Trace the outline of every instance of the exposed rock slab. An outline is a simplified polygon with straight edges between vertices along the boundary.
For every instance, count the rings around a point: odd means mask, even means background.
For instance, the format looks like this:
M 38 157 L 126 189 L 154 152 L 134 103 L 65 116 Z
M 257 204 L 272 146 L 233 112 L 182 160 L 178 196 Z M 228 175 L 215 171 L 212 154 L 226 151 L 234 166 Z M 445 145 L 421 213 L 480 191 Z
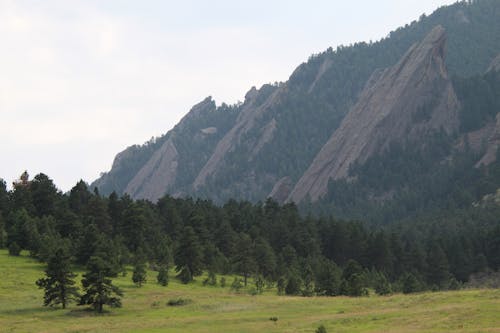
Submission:
M 497 153 L 500 146 L 500 112 L 496 117 L 496 121 L 494 129 L 488 138 L 486 152 L 476 165 L 477 168 L 482 165 L 486 166 L 496 161 Z
M 269 197 L 281 204 L 281 203 L 285 202 L 293 188 L 293 182 L 291 178 L 287 176 L 282 178 L 274 185 L 274 186 L 268 197 Z
M 491 63 L 487 71 L 489 72 L 492 71 L 500 72 L 500 53 Z
M 178 153 L 173 142 L 171 137 L 164 143 L 160 149 L 156 151 L 152 157 L 140 170 L 127 186 L 125 192 L 129 194 L 134 198 L 139 199 L 147 199 L 154 202 L 163 196 L 169 188 L 171 186 L 175 183 L 178 165 Z
M 260 102 L 260 95 L 258 90 L 254 87 L 245 95 L 245 102 L 243 108 L 236 121 L 235 125 L 220 141 L 217 145 L 212 155 L 197 176 L 193 184 L 194 190 L 205 184 L 207 177 L 214 174 L 224 161 L 224 157 L 236 147 L 240 143 L 242 136 L 252 129 L 256 124 L 257 120 L 275 103 L 281 90 L 277 88 L 266 98 L 264 102 Z
M 374 154 L 388 148 L 389 144 L 396 141 L 401 142 L 415 140 L 433 130 L 444 130 L 450 134 L 458 128 L 458 102 L 444 64 L 444 52 L 446 41 L 445 30 L 440 26 L 436 26 L 421 43 L 413 45 L 396 65 L 387 69 L 382 73 L 377 73 L 372 77 L 372 81 L 367 84 L 357 103 L 346 116 L 339 127 L 317 155 L 308 169 L 296 185 L 288 199 L 290 201 L 299 202 L 308 197 L 314 202 L 326 193 L 329 179 L 347 178 L 349 168 L 354 162 L 363 163 Z

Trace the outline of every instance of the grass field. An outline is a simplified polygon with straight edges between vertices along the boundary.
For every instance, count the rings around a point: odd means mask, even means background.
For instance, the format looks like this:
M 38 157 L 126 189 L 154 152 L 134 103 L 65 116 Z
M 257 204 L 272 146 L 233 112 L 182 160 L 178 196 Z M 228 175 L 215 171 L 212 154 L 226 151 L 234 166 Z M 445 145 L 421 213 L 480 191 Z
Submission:
M 500 290 L 470 290 L 409 295 L 395 295 L 387 297 L 374 296 L 359 298 L 337 297 L 332 298 L 320 297 L 309 298 L 276 296 L 274 291 L 269 291 L 263 295 L 253 296 L 244 293 L 234 294 L 227 288 L 201 286 L 201 278 L 189 285 L 182 285 L 172 278 L 168 287 L 161 287 L 155 283 L 155 272 L 148 272 L 149 282 L 139 289 L 131 283 L 131 273 L 114 281 L 124 290 L 123 307 L 98 316 L 73 304 L 66 310 L 56 310 L 42 306 L 42 292 L 33 283 L 43 275 L 44 266 L 33 259 L 23 256 L 16 258 L 8 256 L 6 251 L 0 249 L 0 332 L 260 332 L 314 332 L 319 325 L 323 324 L 329 332 L 500 332 Z M 179 297 L 190 299 L 194 302 L 184 306 L 174 307 L 166 305 L 167 301 Z M 269 317 L 278 317 L 275 323 Z M 233 280 L 228 278 L 228 285 Z

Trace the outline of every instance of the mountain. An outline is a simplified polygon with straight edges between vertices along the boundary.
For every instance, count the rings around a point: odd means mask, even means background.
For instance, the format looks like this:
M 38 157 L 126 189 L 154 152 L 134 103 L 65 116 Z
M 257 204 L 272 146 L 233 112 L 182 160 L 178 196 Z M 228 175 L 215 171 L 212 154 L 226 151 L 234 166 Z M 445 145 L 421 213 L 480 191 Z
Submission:
M 425 190 L 420 191 L 418 179 L 428 181 L 432 189 L 445 181 L 436 181 L 432 167 L 444 174 L 446 182 L 435 195 L 447 195 L 451 182 L 468 177 L 477 180 L 480 166 L 496 167 L 496 121 L 498 92 L 496 75 L 500 60 L 500 2 L 491 0 L 458 3 L 440 8 L 433 13 L 396 30 L 380 41 L 338 47 L 313 56 L 294 71 L 287 82 L 266 85 L 248 90 L 243 103 L 217 106 L 210 96 L 198 104 L 168 133 L 141 146 L 132 146 L 117 155 L 111 169 L 92 184 L 105 194 L 115 191 L 120 194 L 127 193 L 137 199 L 157 200 L 165 194 L 208 198 L 220 203 L 232 198 L 257 202 L 270 196 L 279 201 L 296 201 L 307 209 L 324 212 L 333 212 L 350 217 L 376 216 L 380 219 L 406 216 L 408 211 L 423 209 L 427 204 L 405 205 L 412 195 L 425 195 Z M 462 202 L 470 204 L 487 190 L 500 185 L 488 177 L 488 186 L 471 194 L 473 181 L 463 184 L 467 199 Z M 468 174 L 449 178 L 451 169 Z
M 326 193 L 329 179 L 347 178 L 350 166 L 355 163 L 363 163 L 371 156 L 387 149 L 391 143 L 409 140 L 411 144 L 416 144 L 422 136 L 427 136 L 432 131 L 444 130 L 448 134 L 453 134 L 458 128 L 458 111 L 459 105 L 444 63 L 444 53 L 446 37 L 443 26 L 436 26 L 420 44 L 414 44 L 396 65 L 382 71 L 375 72 L 360 96 L 358 102 L 346 116 L 339 127 L 317 155 L 308 169 L 295 186 L 290 196 L 289 201 L 301 202 L 307 195 L 314 202 Z

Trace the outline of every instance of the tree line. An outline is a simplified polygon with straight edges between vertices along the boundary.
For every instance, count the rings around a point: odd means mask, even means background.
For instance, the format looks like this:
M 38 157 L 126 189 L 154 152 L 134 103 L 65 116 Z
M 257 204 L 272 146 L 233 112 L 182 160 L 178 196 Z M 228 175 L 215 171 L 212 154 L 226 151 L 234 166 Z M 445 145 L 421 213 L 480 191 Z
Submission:
M 234 285 L 254 283 L 258 293 L 266 286 L 274 286 L 280 294 L 311 296 L 316 295 L 334 296 L 339 295 L 363 296 L 370 288 L 380 294 L 460 288 L 474 273 L 496 271 L 500 266 L 500 226 L 498 222 L 500 210 L 496 204 L 481 205 L 449 214 L 445 212 L 431 213 L 427 216 L 380 227 L 355 221 L 346 221 L 328 217 L 302 216 L 294 204 L 279 205 L 271 199 L 255 204 L 230 200 L 220 207 L 208 200 L 181 199 L 165 196 L 156 203 L 143 200 L 133 200 L 127 195 L 101 196 L 97 190 L 91 191 L 82 180 L 67 193 L 60 192 L 46 174 L 38 174 L 31 181 L 26 171 L 8 192 L 5 182 L 0 181 L 0 247 L 8 248 L 11 255 L 18 255 L 21 250 L 27 250 L 31 256 L 47 263 L 46 277 L 36 283 L 46 291 L 44 303 L 66 305 L 66 300 L 76 299 L 81 305 L 90 305 L 100 312 L 103 305 L 119 306 L 121 291 L 110 281 L 129 265 L 134 266 L 133 281 L 140 286 L 144 281 L 147 267 L 158 271 L 157 282 L 167 286 L 169 269 L 174 268 L 178 279 L 187 284 L 204 272 L 208 272 L 207 284 L 214 284 L 217 274 L 237 274 L 240 278 Z M 82 282 L 84 295 L 78 295 L 71 269 L 72 264 L 86 269 Z

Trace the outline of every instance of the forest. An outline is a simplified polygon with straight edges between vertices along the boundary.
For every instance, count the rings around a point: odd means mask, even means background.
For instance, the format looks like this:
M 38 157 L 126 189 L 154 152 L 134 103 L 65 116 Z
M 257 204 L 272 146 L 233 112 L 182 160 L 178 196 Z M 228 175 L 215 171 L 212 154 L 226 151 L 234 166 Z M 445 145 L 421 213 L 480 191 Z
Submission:
M 50 297 L 50 272 L 58 268 L 69 283 L 69 296 L 74 284 L 69 267 L 76 265 L 86 270 L 82 284 L 87 293 L 79 298 L 80 305 L 90 304 L 99 312 L 104 304 L 119 306 L 121 292 L 112 285 L 112 278 L 123 272 L 125 266 L 134 266 L 133 281 L 140 286 L 146 266 L 158 272 L 158 284 L 167 285 L 170 278 L 176 278 L 187 284 L 204 272 L 208 272 L 207 284 L 215 280 L 218 273 L 239 275 L 232 283 L 237 287 L 254 281 L 257 294 L 265 286 L 275 286 L 278 293 L 285 295 L 339 295 L 362 296 L 373 290 L 381 295 L 396 292 L 410 293 L 426 290 L 445 290 L 461 288 L 472 280 L 484 282 L 496 278 L 495 272 L 500 268 L 500 207 L 494 202 L 487 201 L 471 207 L 429 213 L 425 216 L 379 226 L 358 221 L 339 220 L 334 217 L 319 217 L 303 216 L 294 204 L 280 205 L 270 199 L 256 204 L 231 200 L 220 206 L 206 200 L 165 196 L 156 203 L 143 200 L 135 201 L 126 195 L 103 196 L 80 181 L 67 193 L 60 192 L 48 176 L 41 173 L 31 179 L 25 171 L 8 191 L 5 182 L 0 182 L 0 247 L 9 249 L 9 255 L 19 255 L 21 250 L 29 251 L 30 256 L 48 264 L 47 277 L 36 282 L 42 288 L 46 287 L 46 306 L 59 299 Z M 89 293 L 98 276 L 105 277 L 100 283 L 108 298 L 98 305 Z M 169 270 L 175 269 L 175 276 L 169 277 Z

